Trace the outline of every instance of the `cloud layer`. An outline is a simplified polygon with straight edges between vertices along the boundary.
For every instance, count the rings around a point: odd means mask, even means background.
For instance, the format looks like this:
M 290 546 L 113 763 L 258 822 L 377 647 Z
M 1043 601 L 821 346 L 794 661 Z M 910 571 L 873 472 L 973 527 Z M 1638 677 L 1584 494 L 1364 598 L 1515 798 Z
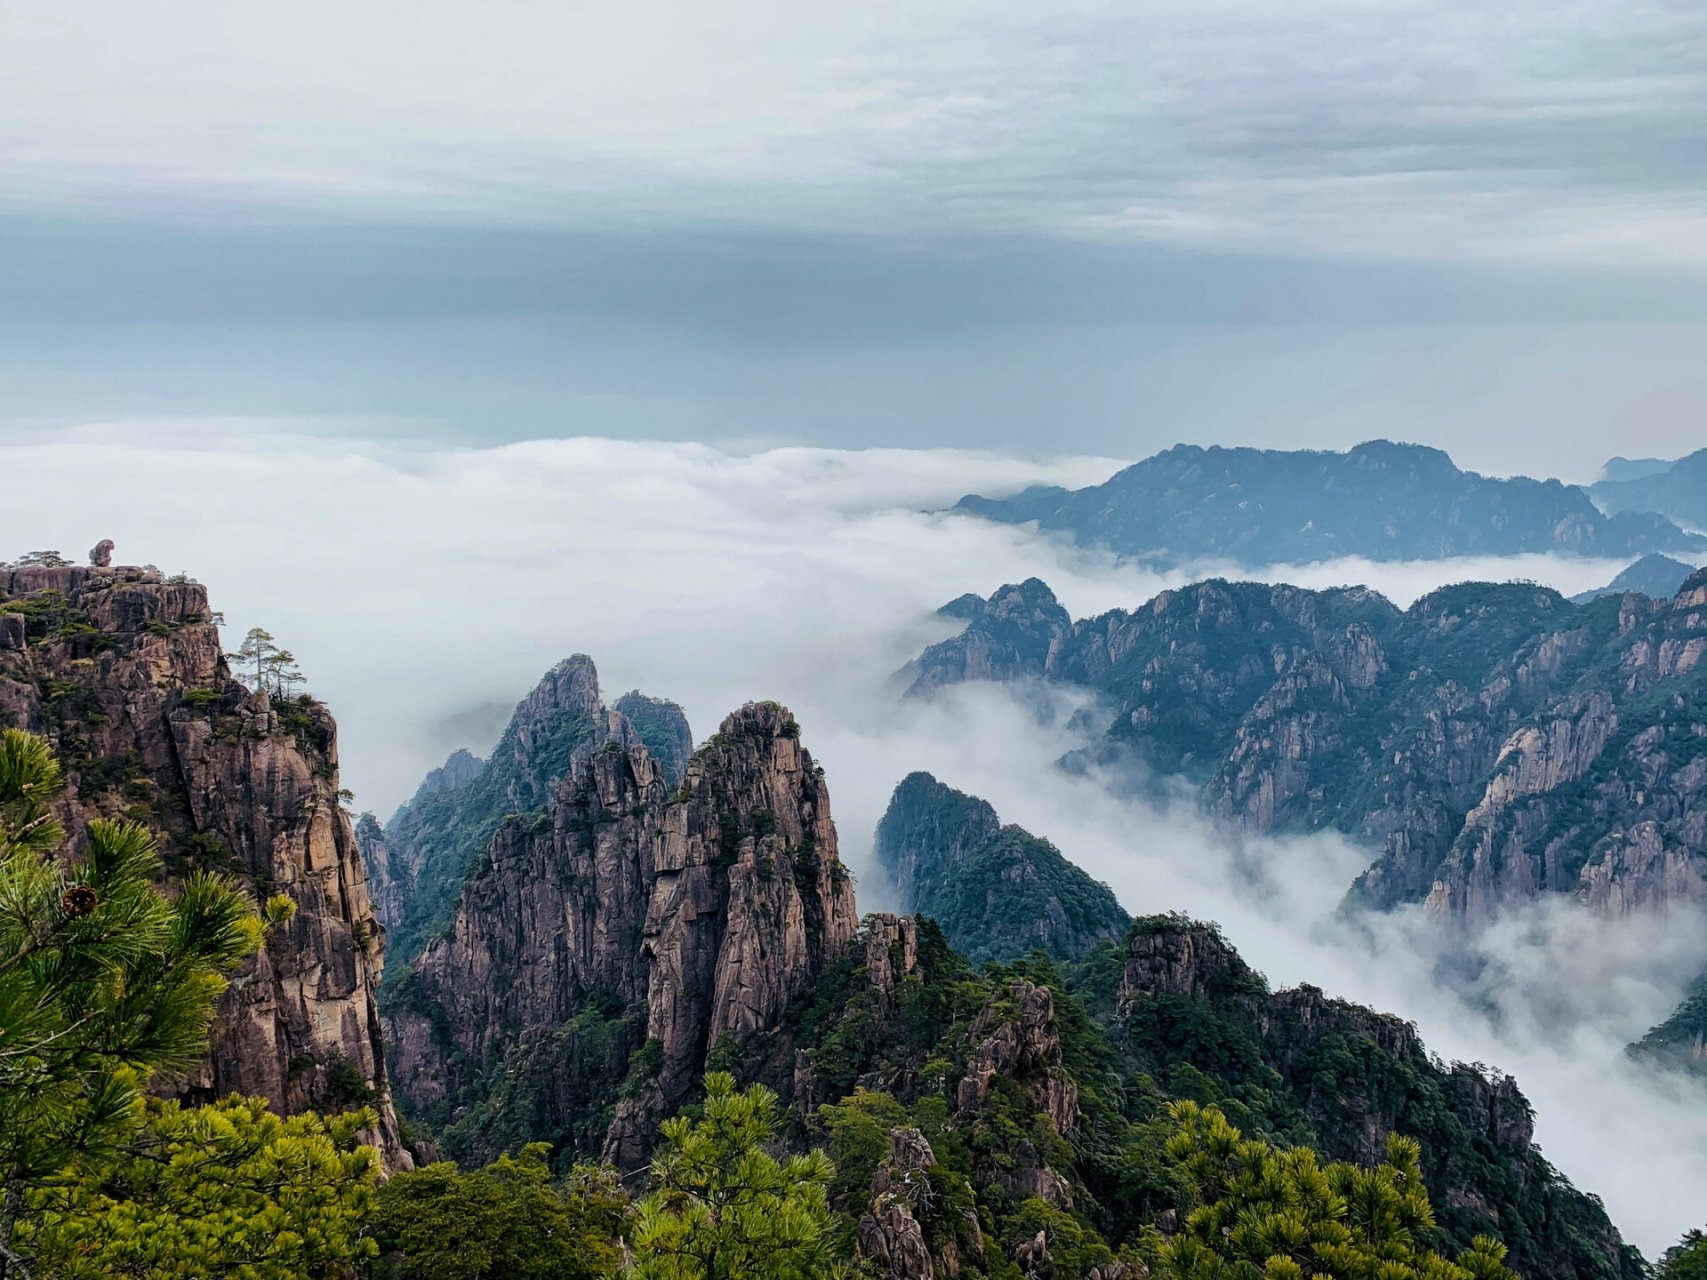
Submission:
M 208 584 L 235 631 L 263 624 L 299 655 L 315 689 L 340 712 L 348 778 L 369 805 L 393 806 L 450 745 L 428 730 L 475 707 L 512 704 L 549 665 L 573 650 L 593 653 L 614 693 L 635 685 L 684 701 L 699 732 L 749 697 L 774 697 L 834 714 L 867 708 L 887 676 L 941 630 L 929 614 L 948 598 L 1036 575 L 1048 580 L 1075 616 L 1139 604 L 1163 587 L 1214 574 L 1249 576 L 1239 566 L 1206 564 L 1163 575 L 1056 547 L 1015 529 L 932 512 L 969 491 L 998 492 L 1034 482 L 1093 484 L 1121 465 L 1110 458 L 1068 458 L 1042 463 L 971 451 L 776 449 L 738 455 L 701 445 L 574 439 L 468 450 L 351 439 L 348 432 L 303 436 L 290 424 L 215 422 L 96 425 L 0 450 L 0 472 L 14 477 L 4 533 L 11 555 L 42 545 L 74 552 L 110 535 L 122 560 L 187 570 Z M 1621 563 L 1522 556 L 1514 560 L 1269 567 L 1260 574 L 1315 586 L 1356 581 L 1376 585 L 1402 604 L 1442 582 L 1485 576 L 1538 578 L 1574 592 L 1609 580 Z

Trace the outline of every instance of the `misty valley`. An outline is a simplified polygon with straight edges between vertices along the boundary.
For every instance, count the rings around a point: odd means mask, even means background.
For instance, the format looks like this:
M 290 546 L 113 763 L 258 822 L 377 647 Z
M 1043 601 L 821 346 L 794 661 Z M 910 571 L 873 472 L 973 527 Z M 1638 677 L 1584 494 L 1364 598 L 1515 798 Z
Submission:
M 0 1277 L 888 1277 L 892 1280 L 1364 1280 L 1681 1280 L 1707 1268 L 1707 646 L 1707 543 L 1661 461 L 1589 488 L 1461 471 L 1440 451 L 1374 442 L 1340 453 L 1175 448 L 1080 489 L 990 470 L 994 498 L 966 497 L 956 469 L 885 496 L 866 478 L 808 508 L 756 497 L 781 468 L 835 486 L 841 458 L 683 464 L 682 520 L 721 509 L 760 572 L 707 579 L 670 567 L 677 540 L 664 514 L 624 526 L 619 551 L 601 509 L 561 514 L 546 451 L 463 510 L 470 530 L 503 510 L 553 553 L 381 568 L 331 539 L 308 575 L 240 573 L 250 549 L 204 545 L 208 576 L 128 564 L 103 540 L 82 565 L 55 551 L 16 553 L 0 579 Z M 622 492 L 622 459 L 592 464 L 586 492 Z M 632 592 L 597 576 L 601 558 L 633 555 Z M 370 511 L 395 500 L 366 479 Z

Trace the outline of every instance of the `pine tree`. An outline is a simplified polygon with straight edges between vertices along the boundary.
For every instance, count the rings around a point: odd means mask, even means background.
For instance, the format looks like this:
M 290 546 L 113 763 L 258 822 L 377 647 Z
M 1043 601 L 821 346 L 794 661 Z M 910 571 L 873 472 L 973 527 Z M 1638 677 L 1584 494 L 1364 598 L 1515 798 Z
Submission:
M 272 635 L 263 628 L 255 627 L 247 632 L 239 649 L 227 655 L 227 660 L 236 666 L 250 680 L 252 688 L 279 697 L 290 697 L 296 686 L 303 682 L 303 676 L 292 653 L 279 647 Z
M 116 1150 L 138 1127 L 145 1087 L 152 1076 L 190 1069 L 205 1051 L 213 1002 L 226 986 L 225 976 L 261 944 L 263 924 L 247 895 L 221 876 L 193 874 L 170 899 L 153 886 L 160 865 L 152 836 L 139 824 L 98 819 L 90 824 L 84 856 L 73 860 L 60 849 L 65 835 L 49 806 L 64 781 L 46 741 L 16 729 L 0 730 L 0 1279 L 21 1263 L 12 1246 L 28 1193 L 62 1174 L 73 1162 Z M 268 904 L 274 919 L 288 914 L 288 899 Z
M 1656 1280 L 1707 1280 L 1707 1234 L 1697 1229 L 1688 1232 L 1680 1243 L 1667 1250 L 1660 1259 L 1655 1269 Z
M 826 1280 L 846 1271 L 833 1246 L 833 1216 L 827 1199 L 835 1168 L 821 1150 L 780 1161 L 766 1149 L 774 1141 L 777 1095 L 760 1085 L 736 1093 L 733 1077 L 718 1072 L 707 1076 L 702 1119 L 679 1116 L 663 1124 L 664 1147 L 652 1165 L 658 1188 L 642 1202 L 630 1239 L 633 1261 L 626 1275 L 635 1280 Z
M 380 1167 L 375 1149 L 359 1145 L 358 1132 L 376 1119 L 370 1110 L 325 1119 L 310 1112 L 283 1119 L 269 1111 L 265 1099 L 235 1097 L 197 1109 L 158 1099 L 148 1101 L 144 1125 L 117 1154 L 97 1161 L 80 1161 L 62 1181 L 33 1190 L 23 1232 L 45 1275 L 64 1280 L 140 1277 L 149 1280 L 299 1280 L 303 1277 L 347 1275 L 346 1265 L 378 1253 L 364 1229 Z
M 1158 1276 L 1167 1280 L 1454 1280 L 1519 1280 L 1504 1264 L 1505 1249 L 1498 1241 L 1482 1236 L 1452 1261 L 1426 1247 L 1435 1222 L 1422 1179 L 1419 1144 L 1412 1138 L 1391 1135 L 1387 1162 L 1370 1170 L 1343 1162 L 1324 1162 L 1309 1148 L 1279 1148 L 1244 1138 L 1219 1110 L 1181 1101 L 1172 1108 L 1179 1127 L 1167 1150 L 1197 1186 L 1201 1203 L 1186 1217 L 1184 1230 L 1161 1246 Z
M 619 1236 L 630 1205 L 613 1171 L 577 1166 L 561 1183 L 552 1183 L 545 1143 L 526 1145 L 516 1157 L 503 1156 L 485 1168 L 464 1173 L 447 1161 L 392 1176 L 379 1193 L 369 1230 L 387 1256 L 388 1274 L 399 1280 L 593 1280 L 613 1274 L 621 1260 Z

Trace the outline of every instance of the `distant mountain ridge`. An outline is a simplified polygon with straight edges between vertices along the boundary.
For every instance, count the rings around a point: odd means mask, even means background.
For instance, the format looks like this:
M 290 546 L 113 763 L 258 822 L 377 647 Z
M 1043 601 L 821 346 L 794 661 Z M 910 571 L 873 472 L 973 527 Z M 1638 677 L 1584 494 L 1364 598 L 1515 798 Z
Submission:
M 1602 509 L 1615 513 L 1655 513 L 1693 529 L 1707 528 L 1707 449 L 1702 449 L 1653 470 L 1637 467 L 1614 468 L 1613 463 L 1627 460 L 1615 459 L 1607 465 L 1606 478 L 1589 487 L 1588 493 Z
M 1036 522 L 1040 531 L 1161 566 L 1216 560 L 1246 564 L 1305 563 L 1355 556 L 1381 561 L 1558 552 L 1582 556 L 1632 557 L 1654 552 L 1688 552 L 1707 548 L 1707 537 L 1691 534 L 1651 510 L 1606 515 L 1582 489 L 1554 480 L 1498 479 L 1459 469 L 1447 454 L 1431 447 L 1374 440 L 1340 453 L 1178 445 L 1122 470 L 1102 484 L 1074 491 L 1038 486 L 1003 500 L 968 494 L 954 510 L 1003 523 Z
M 1571 596 L 1572 603 L 1584 604 L 1604 596 L 1635 592 L 1657 599 L 1670 599 L 1681 589 L 1682 584 L 1696 572 L 1696 566 L 1669 556 L 1654 554 L 1639 558 L 1602 587 Z

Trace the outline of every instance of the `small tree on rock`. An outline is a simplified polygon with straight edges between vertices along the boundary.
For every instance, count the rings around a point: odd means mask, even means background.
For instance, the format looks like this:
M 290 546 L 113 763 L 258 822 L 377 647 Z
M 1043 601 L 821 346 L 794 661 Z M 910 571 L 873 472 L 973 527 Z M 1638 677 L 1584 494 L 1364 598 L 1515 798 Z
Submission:
M 291 696 L 304 679 L 293 654 L 277 645 L 272 635 L 262 628 L 249 629 L 238 651 L 226 655 L 228 660 L 250 679 L 252 688 L 281 698 Z

